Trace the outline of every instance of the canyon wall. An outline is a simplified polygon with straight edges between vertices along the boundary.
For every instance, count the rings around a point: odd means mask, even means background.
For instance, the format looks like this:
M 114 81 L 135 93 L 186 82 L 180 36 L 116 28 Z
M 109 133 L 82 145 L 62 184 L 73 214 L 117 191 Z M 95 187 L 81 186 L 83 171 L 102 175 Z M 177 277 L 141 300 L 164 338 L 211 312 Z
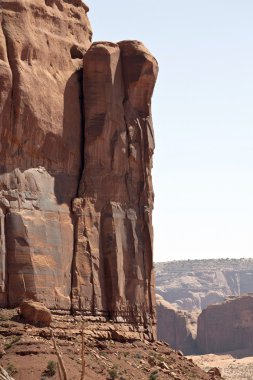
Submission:
M 157 295 L 156 299 L 157 311 L 157 338 L 162 341 L 167 342 L 173 349 L 182 351 L 186 355 L 190 355 L 196 353 L 195 340 L 195 325 L 192 319 L 190 314 L 184 311 L 178 310 L 169 303 Z
M 235 350 L 244 349 L 253 349 L 253 295 L 246 295 L 244 296 L 229 299 L 222 303 L 208 306 L 205 310 L 203 310 L 198 319 L 197 343 L 198 353 L 204 354 L 209 353 L 218 353 Z
M 253 259 L 214 259 L 212 260 L 198 260 L 176 261 L 156 264 L 156 291 L 158 295 L 157 318 L 158 338 L 169 343 L 172 347 L 181 349 L 185 354 L 189 352 L 198 354 L 217 353 L 232 350 L 252 348 L 253 326 L 252 322 L 253 308 L 252 300 L 253 284 Z M 189 329 L 193 339 L 187 339 Z M 185 347 L 184 341 L 190 344 Z
M 239 296 L 253 291 L 253 259 L 210 259 L 208 260 L 198 260 L 176 261 L 161 263 L 156 263 L 156 292 L 177 308 L 190 311 L 202 310 L 211 304 L 224 301 L 227 297 L 232 295 Z
M 6 0 L 1 2 L 0 55 L 0 307 L 16 307 L 24 299 L 34 299 L 55 310 L 59 309 L 93 316 L 100 315 L 108 319 L 144 326 L 146 335 L 150 340 L 155 337 L 155 317 L 154 278 L 152 256 L 152 219 L 153 197 L 151 174 L 154 140 L 151 113 L 151 98 L 158 70 L 157 62 L 139 41 L 124 41 L 117 44 L 107 42 L 91 43 L 92 31 L 87 17 L 88 7 L 80 0 Z
M 186 355 L 198 354 L 202 355 L 211 353 L 216 354 L 232 351 L 241 350 L 253 350 L 253 295 L 250 294 L 238 297 L 230 297 L 223 302 L 210 305 L 200 313 L 198 317 L 191 312 L 182 311 L 177 309 L 157 295 L 157 334 L 159 340 L 169 343 L 172 348 L 181 350 Z

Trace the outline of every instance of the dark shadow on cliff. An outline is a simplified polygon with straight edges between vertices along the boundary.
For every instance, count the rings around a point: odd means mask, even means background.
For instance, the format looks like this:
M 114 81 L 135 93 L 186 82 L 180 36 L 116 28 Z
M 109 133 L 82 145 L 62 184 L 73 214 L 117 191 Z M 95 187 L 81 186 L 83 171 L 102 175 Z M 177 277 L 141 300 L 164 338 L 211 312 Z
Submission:
M 58 174 L 52 174 L 55 178 L 55 185 L 54 189 L 58 204 L 66 203 L 70 204 L 72 199 L 77 196 L 79 183 L 82 174 L 83 166 L 83 148 L 84 142 L 83 119 L 83 92 L 82 88 L 83 74 L 82 68 L 71 75 L 66 84 L 64 95 L 63 133 L 58 147 L 53 144 L 52 149 L 57 149 L 59 151 L 52 153 L 57 156 L 59 163 L 63 163 L 64 165 Z

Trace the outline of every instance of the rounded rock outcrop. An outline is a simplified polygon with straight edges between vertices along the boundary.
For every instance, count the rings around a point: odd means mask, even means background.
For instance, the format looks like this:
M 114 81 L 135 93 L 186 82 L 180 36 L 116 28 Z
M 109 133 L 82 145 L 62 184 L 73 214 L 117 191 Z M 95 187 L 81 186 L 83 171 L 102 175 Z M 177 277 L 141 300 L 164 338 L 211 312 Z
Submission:
M 20 313 L 21 315 L 27 323 L 35 325 L 46 326 L 50 326 L 50 325 L 52 321 L 52 316 L 50 310 L 44 305 L 42 303 L 30 300 L 28 300 L 21 303 L 20 308 Z

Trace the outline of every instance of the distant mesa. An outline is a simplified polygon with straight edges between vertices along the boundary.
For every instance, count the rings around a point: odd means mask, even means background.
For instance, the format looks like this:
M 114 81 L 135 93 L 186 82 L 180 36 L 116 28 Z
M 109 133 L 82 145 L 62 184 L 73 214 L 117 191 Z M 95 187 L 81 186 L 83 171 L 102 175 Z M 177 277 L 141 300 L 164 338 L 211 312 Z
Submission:
M 198 353 L 204 354 L 211 353 L 218 353 L 244 349 L 253 350 L 253 295 L 243 295 L 245 296 L 231 298 L 219 304 L 210 305 L 198 316 L 198 329 L 196 343 L 197 343 Z
M 156 299 L 157 311 L 157 336 L 159 340 L 169 343 L 172 348 L 182 351 L 186 355 L 190 355 L 196 352 L 195 342 L 194 337 L 196 337 L 196 322 L 193 317 L 189 312 L 179 310 L 163 299 L 158 294 Z
M 200 260 L 176 261 L 156 264 L 157 278 L 156 284 L 157 288 L 157 312 L 158 338 L 169 343 L 173 348 L 182 350 L 186 354 L 196 354 L 217 353 L 240 349 L 252 349 L 253 331 L 253 259 L 221 259 L 219 260 Z
M 229 296 L 239 296 L 253 292 L 253 259 L 216 259 L 211 260 L 199 260 L 173 261 L 165 263 L 156 263 L 156 293 L 160 295 L 168 302 L 182 310 L 194 311 L 198 310 L 199 312 L 211 304 L 224 301 Z

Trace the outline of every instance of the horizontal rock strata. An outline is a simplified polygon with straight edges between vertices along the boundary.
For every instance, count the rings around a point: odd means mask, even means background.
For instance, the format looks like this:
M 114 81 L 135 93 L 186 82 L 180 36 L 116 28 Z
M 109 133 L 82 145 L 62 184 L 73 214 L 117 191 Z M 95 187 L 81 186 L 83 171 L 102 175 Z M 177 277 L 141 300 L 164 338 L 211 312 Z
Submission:
M 239 297 L 231 298 L 222 303 L 208 306 L 205 310 L 203 310 L 198 319 L 197 345 L 199 353 L 203 354 L 210 353 L 218 353 L 235 350 L 244 349 L 253 349 L 253 295 L 248 295 Z
M 227 297 L 232 295 L 239 296 L 253 291 L 253 259 L 210 259 L 208 260 L 197 260 L 175 261 L 164 263 L 156 263 L 156 292 L 169 302 L 180 309 L 192 311 L 201 310 L 205 309 L 208 305 L 224 301 Z
M 157 313 L 157 336 L 159 340 L 166 342 L 173 348 L 181 351 L 186 355 L 190 355 L 196 352 L 195 341 L 193 336 L 194 330 L 193 322 L 189 313 L 182 311 L 178 310 L 174 307 L 168 302 L 164 300 L 159 296 L 156 297 Z

